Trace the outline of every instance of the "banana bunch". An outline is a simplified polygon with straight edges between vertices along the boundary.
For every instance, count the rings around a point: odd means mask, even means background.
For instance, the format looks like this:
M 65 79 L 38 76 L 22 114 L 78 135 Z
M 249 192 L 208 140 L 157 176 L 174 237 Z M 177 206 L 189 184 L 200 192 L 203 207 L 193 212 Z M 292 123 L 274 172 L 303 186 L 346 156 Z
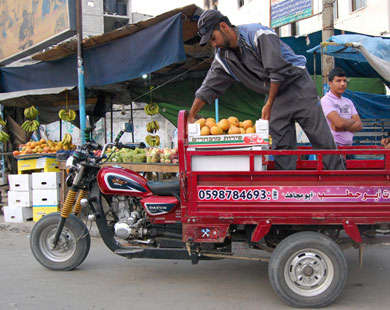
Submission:
M 66 109 L 68 110 L 61 109 L 58 114 L 58 115 L 61 120 L 68 121 L 68 122 L 73 121 L 76 117 L 76 113 L 75 111 L 71 109 Z
M 37 120 L 27 120 L 21 125 L 22 129 L 28 132 L 33 132 L 37 130 L 39 128 L 40 124 Z
M 0 142 L 7 142 L 9 140 L 9 136 L 6 132 L 2 131 L 0 131 Z
M 152 121 L 148 123 L 146 127 L 147 128 L 147 132 L 152 133 L 154 133 L 160 129 L 159 125 L 157 121 Z
M 159 113 L 159 106 L 155 103 L 150 103 L 146 105 L 145 104 L 144 111 L 146 114 L 151 116 Z
M 69 145 L 73 144 L 72 143 L 72 135 L 68 133 L 66 133 L 62 141 L 61 141 L 64 146 Z
M 145 142 L 151 146 L 159 146 L 160 144 L 160 137 L 157 135 L 147 135 L 145 139 Z
M 36 106 L 30 106 L 29 108 L 25 108 L 24 111 L 24 116 L 28 119 L 37 119 L 35 118 L 39 115 L 39 111 L 34 107 Z
M 6 120 L 5 122 L 1 116 L 0 118 L 0 124 L 1 126 L 5 126 L 6 124 Z

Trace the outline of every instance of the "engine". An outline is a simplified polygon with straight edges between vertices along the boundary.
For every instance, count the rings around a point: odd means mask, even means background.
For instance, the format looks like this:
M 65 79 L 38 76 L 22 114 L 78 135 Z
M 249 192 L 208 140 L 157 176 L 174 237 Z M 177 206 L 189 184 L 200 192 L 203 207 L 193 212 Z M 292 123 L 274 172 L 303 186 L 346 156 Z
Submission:
M 118 238 L 122 239 L 143 238 L 147 233 L 146 224 L 147 220 L 144 216 L 144 212 L 139 203 L 137 199 L 127 196 L 122 196 L 113 196 L 112 207 L 118 218 L 118 221 L 115 223 L 114 228 L 115 234 Z

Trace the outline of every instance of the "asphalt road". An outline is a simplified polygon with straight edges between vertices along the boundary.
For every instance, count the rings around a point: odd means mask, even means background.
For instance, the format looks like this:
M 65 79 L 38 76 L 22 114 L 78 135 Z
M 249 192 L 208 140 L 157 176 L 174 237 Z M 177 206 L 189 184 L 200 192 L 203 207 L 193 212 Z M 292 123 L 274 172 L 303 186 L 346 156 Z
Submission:
M 29 233 L 16 228 L 0 229 L 0 309 L 56 310 L 63 309 L 108 309 L 112 310 L 131 309 L 147 310 L 152 309 L 219 309 L 223 310 L 254 309 L 291 309 L 280 301 L 273 291 L 268 281 L 267 264 L 258 262 L 225 260 L 215 261 L 202 261 L 196 266 L 187 261 L 135 259 L 129 260 L 111 253 L 99 238 L 92 238 L 91 250 L 86 260 L 76 270 L 68 272 L 53 272 L 42 267 L 35 261 L 29 247 Z M 358 259 L 357 250 L 351 249 L 345 251 L 349 268 L 349 277 L 346 287 L 340 297 L 325 309 L 353 309 L 388 310 L 390 306 L 390 243 L 365 248 L 364 267 L 361 273 L 358 272 Z

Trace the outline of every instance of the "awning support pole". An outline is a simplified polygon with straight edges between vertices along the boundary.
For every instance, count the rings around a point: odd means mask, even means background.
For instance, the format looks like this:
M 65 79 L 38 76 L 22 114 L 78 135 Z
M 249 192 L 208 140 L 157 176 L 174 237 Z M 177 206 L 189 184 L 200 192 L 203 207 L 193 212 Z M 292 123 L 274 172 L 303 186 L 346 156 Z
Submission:
M 85 134 L 84 134 L 86 126 L 86 119 L 85 98 L 85 94 L 84 71 L 84 61 L 83 57 L 82 34 L 83 33 L 82 28 L 82 0 L 77 0 L 77 60 L 78 82 L 79 106 L 80 130 L 80 136 L 81 144 L 85 144 Z

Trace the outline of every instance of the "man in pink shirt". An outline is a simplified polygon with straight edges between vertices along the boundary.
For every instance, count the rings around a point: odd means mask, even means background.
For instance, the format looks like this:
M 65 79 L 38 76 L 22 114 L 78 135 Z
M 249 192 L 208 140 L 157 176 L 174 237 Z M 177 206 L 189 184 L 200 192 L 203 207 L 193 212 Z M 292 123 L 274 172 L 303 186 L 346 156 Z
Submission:
M 348 146 L 352 145 L 353 139 L 353 133 L 362 130 L 362 123 L 352 101 L 342 96 L 346 89 L 347 83 L 346 73 L 340 68 L 336 67 L 330 71 L 328 78 L 329 82 L 328 82 L 330 89 L 321 100 L 321 105 L 334 139 L 337 146 Z

